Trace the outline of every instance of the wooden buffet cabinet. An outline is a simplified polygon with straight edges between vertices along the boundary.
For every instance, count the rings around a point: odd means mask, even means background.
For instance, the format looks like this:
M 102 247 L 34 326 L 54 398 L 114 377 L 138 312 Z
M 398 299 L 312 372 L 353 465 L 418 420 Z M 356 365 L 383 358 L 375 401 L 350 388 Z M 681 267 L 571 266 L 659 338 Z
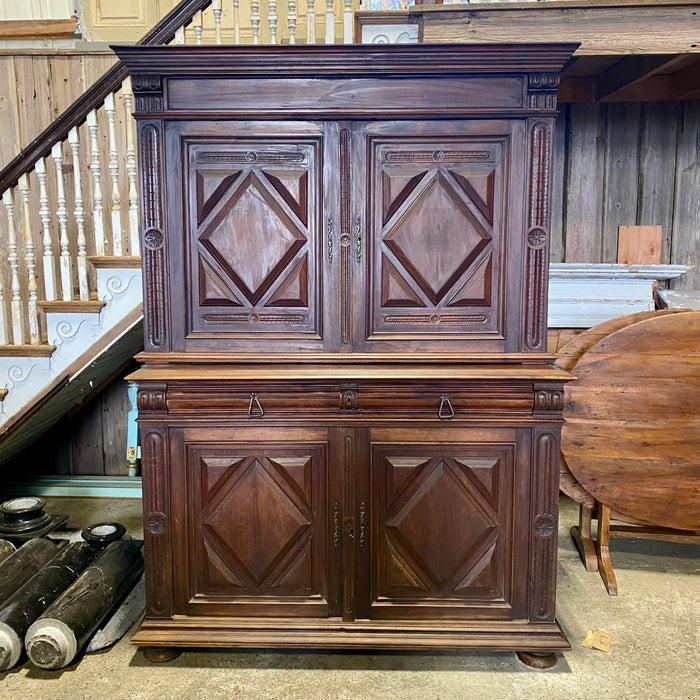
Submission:
M 558 74 L 574 45 L 501 46 L 115 47 L 132 74 L 138 123 L 144 284 L 145 350 L 136 374 L 142 450 L 147 614 L 133 642 L 146 648 L 193 646 L 422 649 L 513 649 L 528 663 L 552 663 L 553 652 L 570 648 L 555 619 L 559 437 L 565 374 L 545 351 L 552 136 Z

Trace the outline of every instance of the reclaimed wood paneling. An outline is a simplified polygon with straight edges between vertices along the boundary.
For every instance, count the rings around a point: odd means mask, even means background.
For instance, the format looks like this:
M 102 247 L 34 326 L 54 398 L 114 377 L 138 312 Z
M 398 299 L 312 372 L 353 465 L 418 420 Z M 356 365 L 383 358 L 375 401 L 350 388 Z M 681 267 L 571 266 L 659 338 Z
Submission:
M 663 226 L 661 262 L 696 266 L 700 255 L 700 101 L 682 102 L 646 103 L 573 104 L 562 105 L 554 151 L 554 186 L 552 228 L 552 262 L 616 262 L 618 226 Z M 669 283 L 673 289 L 700 289 L 700 271 L 696 268 Z
M 618 227 L 636 220 L 638 188 L 636 175 L 639 169 L 640 103 L 609 103 L 605 105 L 606 111 L 605 147 L 603 152 L 605 160 L 602 231 L 602 256 L 604 260 L 616 261 L 617 256 L 618 242 L 617 237 Z
M 680 278 L 674 289 L 690 290 L 700 288 L 700 272 L 697 267 L 700 256 L 700 102 L 689 102 L 684 105 L 679 136 L 675 174 L 674 212 L 673 223 L 674 232 L 683 232 L 682 236 L 673 236 L 670 262 L 696 266 L 691 277 L 690 273 Z
M 6 473 L 111 476 L 126 476 L 129 472 L 126 458 L 127 438 L 127 414 L 130 407 L 127 390 L 127 383 L 123 377 L 134 368 L 130 363 L 129 370 L 122 370 L 116 378 L 108 384 L 83 406 L 48 430 L 34 444 L 23 451 L 17 459 L 9 462 Z
M 640 149 L 640 159 L 638 217 L 638 225 L 658 225 L 662 227 L 661 261 L 670 261 L 671 237 L 673 229 L 673 208 L 675 180 L 674 174 L 676 162 L 678 125 L 683 103 L 673 102 L 663 103 L 643 103 L 642 108 L 642 129 Z
M 604 105 L 593 103 L 590 104 L 571 105 L 569 127 L 569 139 L 566 145 L 569 154 L 565 185 L 566 198 L 565 205 L 565 262 L 597 262 L 602 253 L 603 190 L 601 186 L 604 178 L 605 110 Z
M 68 54 L 40 54 L 0 55 L 0 111 L 3 127 L 0 131 L 0 167 L 4 167 L 21 149 L 27 145 L 115 62 L 117 57 L 110 53 L 74 53 Z

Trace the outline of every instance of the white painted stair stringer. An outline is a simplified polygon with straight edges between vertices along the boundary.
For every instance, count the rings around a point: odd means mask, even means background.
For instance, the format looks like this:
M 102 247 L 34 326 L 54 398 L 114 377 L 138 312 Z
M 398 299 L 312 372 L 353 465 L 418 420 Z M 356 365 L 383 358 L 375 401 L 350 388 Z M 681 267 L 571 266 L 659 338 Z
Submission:
M 137 323 L 142 303 L 141 269 L 132 267 L 105 268 L 100 266 L 96 269 L 98 298 L 106 303 L 99 314 L 47 312 L 47 342 L 57 347 L 50 357 L 0 357 L 0 388 L 6 388 L 8 393 L 0 405 L 2 409 L 0 416 L 0 432 L 18 416 L 29 410 L 55 384 L 79 373 L 82 368 L 79 362 L 82 358 L 91 358 L 90 349 L 96 346 L 96 352 L 102 349 L 110 336 L 130 317 L 136 316 Z

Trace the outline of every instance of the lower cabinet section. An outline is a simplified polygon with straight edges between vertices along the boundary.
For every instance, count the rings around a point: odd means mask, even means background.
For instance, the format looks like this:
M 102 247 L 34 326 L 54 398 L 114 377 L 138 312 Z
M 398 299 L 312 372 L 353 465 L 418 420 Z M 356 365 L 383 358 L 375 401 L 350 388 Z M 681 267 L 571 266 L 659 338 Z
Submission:
M 155 415 L 141 417 L 148 596 L 146 618 L 133 641 L 144 646 L 250 646 L 420 648 L 477 648 L 555 651 L 569 647 L 554 618 L 556 552 L 558 424 L 541 425 L 531 418 L 502 426 L 475 421 L 373 422 L 358 414 L 332 421 L 256 421 L 211 421 L 194 415 L 165 420 Z M 553 442 L 547 450 L 538 449 L 542 434 Z

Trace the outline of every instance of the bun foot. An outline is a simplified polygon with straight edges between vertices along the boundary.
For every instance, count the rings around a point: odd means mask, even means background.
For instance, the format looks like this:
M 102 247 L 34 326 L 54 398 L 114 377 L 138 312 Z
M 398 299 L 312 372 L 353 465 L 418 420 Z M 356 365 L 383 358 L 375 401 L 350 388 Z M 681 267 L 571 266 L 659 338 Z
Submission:
M 555 652 L 536 652 L 521 651 L 516 652 L 518 659 L 523 663 L 533 668 L 540 669 L 552 668 L 556 664 L 557 658 Z
M 168 647 L 143 647 L 141 650 L 146 660 L 156 663 L 162 663 L 174 660 L 181 655 L 181 650 L 176 648 Z

